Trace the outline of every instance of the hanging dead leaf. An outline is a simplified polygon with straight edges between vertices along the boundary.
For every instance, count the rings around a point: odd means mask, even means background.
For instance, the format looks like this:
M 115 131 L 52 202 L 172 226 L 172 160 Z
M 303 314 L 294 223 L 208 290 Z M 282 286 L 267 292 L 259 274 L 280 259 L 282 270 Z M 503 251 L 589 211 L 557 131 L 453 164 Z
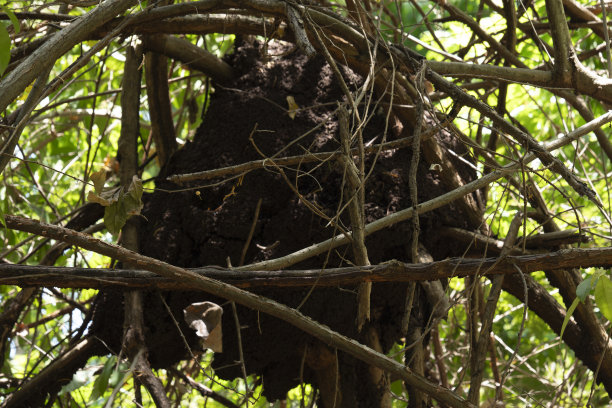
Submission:
M 94 185 L 94 189 L 97 194 L 101 194 L 106 180 L 106 171 L 105 169 L 101 169 L 100 171 L 94 172 L 90 174 L 90 178 L 92 181 Z
M 221 321 L 223 310 L 219 305 L 211 302 L 202 302 L 200 303 L 193 303 L 184 309 L 184 318 L 189 327 L 195 330 L 198 337 L 202 338 L 203 347 L 210 349 L 215 352 L 222 352 L 222 330 Z

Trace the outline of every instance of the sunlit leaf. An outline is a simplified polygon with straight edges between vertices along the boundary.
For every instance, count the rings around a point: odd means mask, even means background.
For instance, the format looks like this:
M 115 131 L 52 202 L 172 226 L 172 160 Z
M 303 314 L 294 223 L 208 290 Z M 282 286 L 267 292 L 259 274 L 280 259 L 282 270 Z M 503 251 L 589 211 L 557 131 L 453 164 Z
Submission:
M 574 311 L 580 302 L 580 298 L 576 298 L 568 309 L 561 328 L 560 337 L 563 338 L 563 335 L 566 327 Z
M 591 293 L 592 289 L 592 277 L 589 276 L 578 285 L 576 289 L 576 294 L 579 299 L 583 302 L 586 300 L 587 296 Z
M 11 42 L 10 37 L 8 33 L 4 24 L 0 23 L 0 76 L 6 69 L 10 61 L 10 52 Z
M 102 371 L 96 379 L 94 383 L 93 390 L 90 396 L 89 400 L 93 402 L 103 395 L 107 389 L 109 384 L 109 380 L 114 370 L 116 362 L 116 356 L 111 356 L 106 362 L 104 366 Z
M 75 390 L 76 390 L 91 381 L 93 373 L 89 370 L 78 370 L 73 376 L 71 381 L 63 387 L 58 394 L 60 395 L 70 393 Z
M 595 297 L 595 301 L 601 312 L 605 316 L 608 321 L 612 321 L 612 281 L 606 276 L 601 276 L 598 281 L 594 291 Z
M 0 4 L 0 8 L 9 18 L 12 24 L 14 29 L 17 34 L 20 32 L 20 25 L 19 21 L 16 16 L 7 6 Z

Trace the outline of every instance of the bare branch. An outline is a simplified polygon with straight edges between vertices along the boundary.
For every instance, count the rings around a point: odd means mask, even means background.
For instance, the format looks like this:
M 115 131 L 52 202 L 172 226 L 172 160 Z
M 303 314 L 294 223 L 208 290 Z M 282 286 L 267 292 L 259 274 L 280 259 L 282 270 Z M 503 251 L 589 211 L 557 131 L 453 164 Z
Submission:
M 231 66 L 203 48 L 197 46 L 186 40 L 169 35 L 158 34 L 145 37 L 144 45 L 146 49 L 169 57 L 182 62 L 192 69 L 196 69 L 210 76 L 214 79 L 220 81 L 226 81 L 233 78 L 233 70 Z
M 542 71 L 533 69 L 505 67 L 486 64 L 473 64 L 465 62 L 456 62 L 428 61 L 427 63 L 430 68 L 441 75 L 456 77 L 460 77 L 485 78 L 499 80 L 506 80 L 510 82 L 526 84 L 543 87 L 552 86 L 553 74 L 549 71 Z
M 556 79 L 560 85 L 570 86 L 571 78 L 570 52 L 571 54 L 572 48 L 566 17 L 563 8 L 563 4 L 562 0 L 547 0 L 545 3 L 549 21 L 551 25 L 551 35 L 552 35 L 555 57 L 553 65 L 553 71 Z

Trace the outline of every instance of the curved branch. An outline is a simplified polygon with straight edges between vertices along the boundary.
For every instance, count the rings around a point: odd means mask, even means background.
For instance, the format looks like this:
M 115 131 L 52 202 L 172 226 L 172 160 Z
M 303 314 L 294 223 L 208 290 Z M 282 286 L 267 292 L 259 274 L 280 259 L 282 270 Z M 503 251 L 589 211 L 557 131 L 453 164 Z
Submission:
M 182 62 L 192 69 L 196 69 L 210 76 L 217 81 L 226 81 L 233 78 L 233 70 L 231 66 L 203 48 L 197 46 L 186 40 L 169 35 L 156 35 L 146 36 L 144 42 L 144 47 L 149 51 L 153 51 Z

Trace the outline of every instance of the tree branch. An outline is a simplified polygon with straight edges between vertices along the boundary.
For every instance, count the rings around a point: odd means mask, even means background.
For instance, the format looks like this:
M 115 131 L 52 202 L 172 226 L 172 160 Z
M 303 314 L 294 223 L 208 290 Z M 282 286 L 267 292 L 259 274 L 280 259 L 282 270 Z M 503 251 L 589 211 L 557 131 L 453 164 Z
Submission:
M 455 62 L 433 61 L 428 60 L 427 64 L 433 70 L 441 75 L 457 77 L 478 78 L 485 78 L 532 85 L 542 87 L 552 86 L 553 75 L 550 71 L 546 71 L 523 68 L 516 68 L 483 64 L 475 64 L 464 62 Z
M 233 70 L 231 66 L 203 48 L 199 47 L 184 39 L 178 38 L 170 35 L 159 34 L 157 35 L 145 36 L 144 45 L 148 51 L 153 51 L 182 62 L 192 69 L 198 70 L 218 81 L 226 81 L 233 78 Z
M 572 51 L 571 41 L 566 18 L 563 8 L 563 4 L 562 0 L 547 0 L 545 3 L 549 21 L 551 26 L 551 34 L 553 42 L 553 47 L 555 58 L 553 65 L 553 73 L 558 84 L 564 86 L 571 86 L 571 73 L 570 54 Z
M 263 270 L 243 271 L 212 266 L 190 269 L 192 273 L 244 288 L 269 287 L 296 287 L 354 285 L 365 281 L 380 282 L 401 282 L 426 281 L 480 275 L 489 276 L 515 273 L 514 264 L 526 273 L 545 270 L 558 270 L 574 268 L 601 267 L 612 266 L 612 247 L 605 248 L 569 249 L 538 254 L 508 256 L 502 259 L 495 257 L 478 259 L 468 258 L 454 258 L 428 263 L 413 264 L 396 261 L 369 266 L 320 269 L 267 271 Z M 169 290 L 188 290 L 193 289 L 192 285 L 188 282 L 162 277 L 141 269 L 117 269 L 56 267 L 33 265 L 0 264 L 0 285 L 38 286 L 70 288 L 135 288 Z M 15 221 L 11 221 L 10 228 L 14 228 Z M 18 217 L 8 216 L 13 220 Z

